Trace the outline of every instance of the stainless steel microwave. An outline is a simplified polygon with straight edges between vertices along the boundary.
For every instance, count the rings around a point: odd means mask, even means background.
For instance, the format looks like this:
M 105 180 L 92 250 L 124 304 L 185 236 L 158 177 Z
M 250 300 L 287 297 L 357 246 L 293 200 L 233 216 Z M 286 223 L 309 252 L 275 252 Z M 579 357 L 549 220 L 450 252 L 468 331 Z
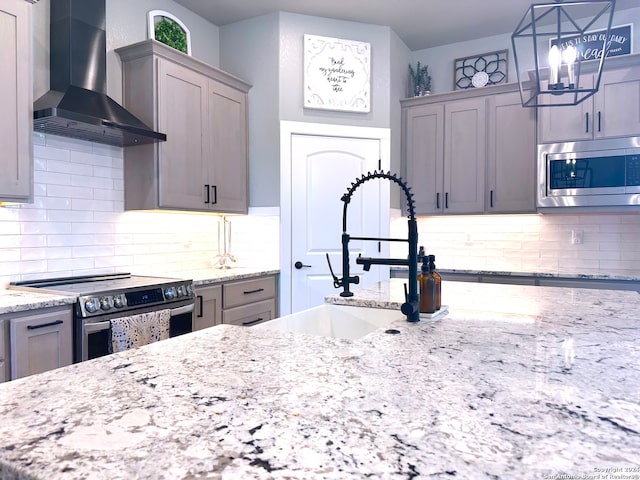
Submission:
M 538 182 L 537 203 L 538 207 L 583 207 L 640 206 L 640 137 L 625 137 L 627 138 L 606 139 L 538 145 L 537 159 Z

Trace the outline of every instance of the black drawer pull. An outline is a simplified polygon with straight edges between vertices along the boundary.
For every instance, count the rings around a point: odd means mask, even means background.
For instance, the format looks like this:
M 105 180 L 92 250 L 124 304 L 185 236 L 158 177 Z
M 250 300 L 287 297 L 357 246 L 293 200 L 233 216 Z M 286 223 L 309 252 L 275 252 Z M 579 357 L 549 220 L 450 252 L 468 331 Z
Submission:
M 263 321 L 263 317 L 262 319 L 261 317 L 251 321 L 245 322 L 242 323 L 242 326 L 250 326 L 258 323 Z
M 587 111 L 585 115 L 586 119 L 586 123 L 585 121 L 586 129 L 586 133 L 589 133 L 589 114 Z
M 598 115 L 598 132 L 600 132 L 602 131 L 601 126 L 601 113 L 599 110 Z
M 494 207 L 493 196 L 494 192 L 492 189 L 490 192 L 490 208 L 493 208 Z
M 199 295 L 196 297 L 198 298 L 199 306 L 199 313 L 196 315 L 198 319 L 203 317 L 203 297 Z
M 440 194 L 438 191 L 436 194 L 436 208 L 439 209 L 440 209 Z
M 213 190 L 213 199 L 212 204 L 217 204 L 217 185 L 214 185 L 212 186 Z
M 29 330 L 33 330 L 63 324 L 63 320 L 58 320 L 56 321 L 39 325 L 28 325 L 27 328 Z
M 210 186 L 209 184 L 205 184 L 204 186 L 206 198 L 204 202 L 205 204 L 209 204 L 210 202 Z
M 264 288 L 257 288 L 259 289 L 248 291 L 244 291 L 243 294 L 245 295 L 254 294 L 252 293 L 257 293 L 261 292 L 265 290 Z
M 445 195 L 445 209 L 448 209 L 449 208 L 448 203 L 448 192 L 446 192 Z

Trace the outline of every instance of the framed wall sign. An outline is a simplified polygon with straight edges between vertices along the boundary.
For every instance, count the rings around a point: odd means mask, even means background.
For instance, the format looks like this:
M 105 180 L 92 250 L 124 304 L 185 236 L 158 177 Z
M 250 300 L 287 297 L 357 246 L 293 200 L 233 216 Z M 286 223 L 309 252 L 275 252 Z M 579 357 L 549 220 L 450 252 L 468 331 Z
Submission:
M 355 112 L 370 112 L 370 61 L 371 47 L 369 43 L 310 35 L 304 35 L 304 107 L 309 108 Z
M 587 32 L 583 35 L 577 35 L 563 38 L 559 46 L 560 50 L 564 51 L 570 44 L 576 47 L 580 56 L 580 61 L 599 60 L 601 55 L 606 29 L 602 29 L 590 32 Z M 633 36 L 632 23 L 620 26 L 612 27 L 609 32 L 609 38 L 607 44 L 606 58 L 617 56 L 628 55 L 632 53 Z M 550 46 L 555 45 L 559 45 L 557 39 L 549 39 Z

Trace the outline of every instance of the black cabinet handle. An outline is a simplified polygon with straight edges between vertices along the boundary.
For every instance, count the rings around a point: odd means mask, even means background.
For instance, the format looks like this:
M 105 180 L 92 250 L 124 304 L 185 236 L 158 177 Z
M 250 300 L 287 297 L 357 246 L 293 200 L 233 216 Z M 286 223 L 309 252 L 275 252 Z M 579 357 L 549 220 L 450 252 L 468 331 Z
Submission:
M 445 209 L 446 209 L 450 208 L 448 206 L 448 192 L 446 192 L 445 195 Z
M 587 111 L 585 115 L 586 117 L 586 133 L 589 133 L 589 114 Z
M 197 297 L 199 304 L 199 312 L 201 312 L 196 315 L 198 318 L 202 318 L 203 316 L 203 297 L 199 295 Z
M 213 199 L 212 204 L 217 204 L 217 185 L 214 185 L 212 186 L 213 190 Z
M 494 191 L 492 190 L 490 190 L 490 208 L 493 208 L 494 204 L 493 203 L 493 199 Z
M 52 326 L 63 324 L 65 322 L 62 320 L 58 320 L 56 321 L 38 325 L 28 325 L 27 328 L 28 330 L 32 330 L 49 327 Z
M 438 191 L 436 194 L 436 208 L 439 209 L 440 207 L 440 194 Z
M 257 293 L 261 292 L 265 290 L 264 288 L 259 288 L 259 289 L 248 291 L 244 291 L 243 294 L 245 295 L 254 294 L 252 293 Z
M 205 198 L 206 198 L 204 203 L 207 204 L 211 203 L 210 202 L 210 186 L 209 184 L 205 184 L 204 186 L 205 192 Z
M 258 323 L 263 321 L 263 317 L 262 319 L 261 317 L 251 321 L 245 322 L 242 323 L 242 326 L 250 326 Z
M 598 132 L 601 132 L 601 113 L 599 110 L 598 115 Z

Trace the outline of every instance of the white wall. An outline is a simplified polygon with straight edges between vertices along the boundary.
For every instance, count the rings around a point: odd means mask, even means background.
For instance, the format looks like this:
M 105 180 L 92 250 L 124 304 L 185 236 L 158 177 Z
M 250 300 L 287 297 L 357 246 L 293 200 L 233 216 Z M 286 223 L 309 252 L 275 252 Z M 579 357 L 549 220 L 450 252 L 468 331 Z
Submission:
M 392 127 L 395 136 L 392 166 L 399 169 L 400 159 L 399 130 L 400 126 L 399 99 L 406 95 L 398 86 L 406 80 L 404 73 L 391 67 L 393 54 L 401 52 L 402 63 L 408 62 L 408 50 L 389 27 L 281 12 L 251 19 L 222 27 L 220 31 L 221 53 L 221 66 L 226 70 L 247 79 L 253 86 L 249 99 L 251 120 L 250 127 L 254 132 L 250 134 L 250 202 L 252 206 L 269 207 L 278 206 L 280 201 L 280 184 L 279 131 L 276 123 L 282 120 L 373 127 Z M 371 111 L 367 113 L 353 113 L 303 108 L 303 34 L 334 37 L 371 43 L 372 59 Z

